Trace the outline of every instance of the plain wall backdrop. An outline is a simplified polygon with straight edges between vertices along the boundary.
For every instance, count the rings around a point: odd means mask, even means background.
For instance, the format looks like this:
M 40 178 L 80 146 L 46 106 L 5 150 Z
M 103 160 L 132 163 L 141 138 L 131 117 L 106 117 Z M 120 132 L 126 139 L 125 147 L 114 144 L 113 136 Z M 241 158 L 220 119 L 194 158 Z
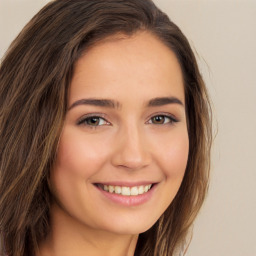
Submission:
M 256 256 L 256 169 L 255 165 L 256 155 L 256 50 L 256 0 L 155 0 L 156 4 L 180 27 L 190 41 L 193 48 L 196 52 L 201 71 L 206 82 L 212 99 L 215 122 L 218 126 L 218 133 L 214 144 L 212 164 L 211 182 L 208 197 L 195 223 L 193 239 L 186 256 Z M 48 2 L 47 0 L 0 0 L 0 58 L 2 58 L 8 46 L 22 28 L 42 6 Z

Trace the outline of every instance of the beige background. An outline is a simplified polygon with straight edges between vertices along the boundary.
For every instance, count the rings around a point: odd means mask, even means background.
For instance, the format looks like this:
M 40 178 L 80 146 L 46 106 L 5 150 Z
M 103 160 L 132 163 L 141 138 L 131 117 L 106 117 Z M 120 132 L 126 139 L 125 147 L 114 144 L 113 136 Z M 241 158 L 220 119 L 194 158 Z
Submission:
M 157 5 L 169 14 L 170 18 L 179 25 L 197 51 L 201 71 L 207 83 L 214 105 L 214 112 L 218 125 L 218 134 L 215 141 L 213 156 L 211 185 L 208 198 L 195 224 L 193 240 L 186 256 L 256 256 L 256 169 L 255 165 L 256 155 L 256 55 L 256 0 L 218 0 L 155 0 Z M 25 24 L 48 0 L 0 0 L 0 59 L 10 43 Z

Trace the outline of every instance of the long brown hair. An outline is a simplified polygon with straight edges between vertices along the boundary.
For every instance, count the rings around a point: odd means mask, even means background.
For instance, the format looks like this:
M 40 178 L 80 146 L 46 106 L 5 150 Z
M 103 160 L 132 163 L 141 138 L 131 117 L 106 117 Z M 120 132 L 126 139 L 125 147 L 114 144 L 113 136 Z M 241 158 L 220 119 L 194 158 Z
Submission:
M 49 222 L 49 214 L 51 202 L 51 195 L 48 185 L 49 173 L 54 162 L 61 130 L 67 109 L 67 97 L 75 61 L 86 51 L 97 42 L 109 36 L 120 32 L 129 36 L 136 32 L 146 30 L 154 35 L 165 44 L 175 53 L 183 72 L 190 149 L 186 172 L 180 188 L 172 203 L 151 229 L 139 236 L 135 254 L 142 256 L 170 256 L 183 243 L 188 231 L 204 200 L 207 191 L 208 183 L 211 137 L 211 122 L 210 107 L 206 89 L 198 68 L 195 57 L 186 38 L 177 26 L 149 0 L 56 0 L 45 6 L 25 27 L 11 45 L 1 64 L 0 71 L 0 231 L 2 243 L 0 250 L 3 255 L 14 256 L 34 255 L 38 247 L 38 243 L 46 237 L 50 229 Z

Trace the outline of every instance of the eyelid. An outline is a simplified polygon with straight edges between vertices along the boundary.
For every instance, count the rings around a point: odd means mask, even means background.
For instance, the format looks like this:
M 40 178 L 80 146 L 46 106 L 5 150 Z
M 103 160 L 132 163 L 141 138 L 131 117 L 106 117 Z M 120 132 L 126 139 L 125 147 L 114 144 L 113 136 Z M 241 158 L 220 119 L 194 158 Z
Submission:
M 162 125 L 166 124 L 170 124 L 179 122 L 179 120 L 172 114 L 164 112 L 159 112 L 161 113 L 155 113 L 150 116 L 148 121 L 145 123 L 149 123 L 152 120 L 152 118 L 159 116 L 161 116 L 166 117 L 170 119 L 170 122 L 162 124 Z M 151 125 L 152 123 L 152 122 L 150 123 Z
M 102 119 L 108 124 L 103 124 L 106 125 L 110 125 L 111 123 L 107 120 L 105 115 L 100 113 L 90 113 L 88 114 L 87 114 L 83 116 L 77 121 L 77 125 L 84 125 L 90 127 L 94 127 L 101 126 L 103 125 L 98 125 L 92 126 L 94 125 L 85 124 L 85 122 L 87 119 L 95 117 L 96 118 Z
M 94 127 L 95 128 L 99 126 L 110 125 L 112 124 L 107 120 L 107 119 L 105 114 L 99 113 L 88 113 L 90 114 L 86 114 L 77 120 L 77 125 L 82 125 L 90 127 Z M 164 112 L 158 112 L 160 113 L 155 113 L 151 115 L 146 123 L 149 124 L 155 124 L 153 123 L 152 122 L 152 118 L 159 116 L 162 116 L 170 119 L 170 122 L 165 123 L 161 124 L 156 124 L 158 125 L 162 125 L 171 124 L 179 122 L 179 120 L 172 114 Z M 93 117 L 103 119 L 106 123 L 107 124 L 95 125 L 96 126 L 88 124 L 85 123 L 86 119 L 92 118 Z

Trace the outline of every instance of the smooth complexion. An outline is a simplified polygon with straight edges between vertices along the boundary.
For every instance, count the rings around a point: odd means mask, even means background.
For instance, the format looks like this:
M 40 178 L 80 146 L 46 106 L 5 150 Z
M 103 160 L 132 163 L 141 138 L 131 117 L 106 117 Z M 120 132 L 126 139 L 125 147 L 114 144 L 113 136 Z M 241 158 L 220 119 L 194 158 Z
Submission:
M 70 256 L 80 256 L 84 255 L 97 256 L 114 256 L 133 255 L 139 233 L 146 231 L 153 225 L 170 204 L 178 191 L 183 178 L 187 162 L 189 144 L 186 119 L 184 89 L 181 69 L 173 52 L 160 41 L 148 32 L 140 32 L 130 37 L 119 35 L 107 39 L 93 47 L 82 56 L 76 64 L 73 78 L 71 83 L 68 110 L 60 140 L 56 162 L 51 174 L 51 184 L 53 193 L 56 199 L 51 211 L 51 232 L 47 239 L 41 246 L 41 255 Z M 141 186 L 152 185 L 148 192 L 138 195 Z M 113 193 L 116 185 L 116 192 L 125 194 L 133 192 L 132 196 Z

